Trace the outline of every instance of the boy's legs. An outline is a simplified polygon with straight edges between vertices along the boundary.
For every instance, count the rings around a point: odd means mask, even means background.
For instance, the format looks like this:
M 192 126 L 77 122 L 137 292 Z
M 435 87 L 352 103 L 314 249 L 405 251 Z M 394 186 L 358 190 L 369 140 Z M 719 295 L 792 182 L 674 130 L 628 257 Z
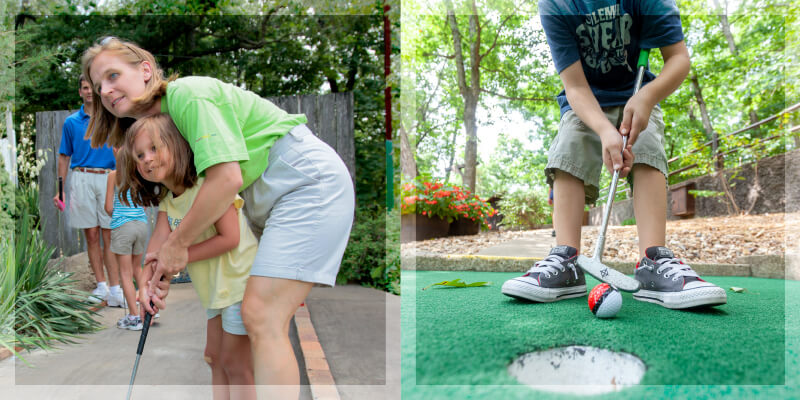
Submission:
M 580 253 L 581 229 L 583 217 L 585 193 L 583 181 L 570 174 L 556 169 L 553 183 L 554 197 L 553 224 L 556 231 L 556 239 L 557 245 L 566 245 L 577 249 Z
M 633 202 L 639 240 L 639 258 L 645 257 L 645 251 L 648 247 L 659 246 L 665 246 L 666 214 L 666 179 L 662 172 L 648 165 L 642 164 L 635 164 L 632 170 L 634 186 Z
M 101 227 L 100 230 L 102 232 L 103 244 L 102 248 L 103 259 L 108 275 L 108 281 L 110 286 L 117 286 L 120 284 L 119 267 L 111 250 L 111 230 Z

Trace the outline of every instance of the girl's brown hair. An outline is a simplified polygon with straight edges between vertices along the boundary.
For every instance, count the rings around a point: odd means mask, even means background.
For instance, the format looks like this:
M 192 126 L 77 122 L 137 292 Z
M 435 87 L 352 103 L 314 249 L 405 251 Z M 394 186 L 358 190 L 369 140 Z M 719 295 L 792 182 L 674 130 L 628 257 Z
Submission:
M 152 67 L 152 72 L 150 80 L 146 82 L 144 95 L 130 100 L 134 105 L 134 111 L 139 112 L 149 109 L 159 99 L 166 94 L 167 83 L 177 78 L 176 73 L 165 80 L 163 71 L 158 65 L 153 55 L 136 44 L 113 37 L 106 37 L 86 50 L 82 57 L 82 73 L 92 89 L 93 94 L 92 109 L 92 114 L 86 134 L 87 139 L 91 137 L 91 145 L 95 148 L 101 147 L 105 142 L 112 146 L 120 146 L 123 142 L 126 129 L 134 120 L 130 118 L 118 118 L 105 109 L 90 74 L 92 63 L 101 52 L 108 52 L 133 66 L 137 66 L 144 61 L 149 62 Z
M 169 189 L 163 184 L 145 180 L 138 172 L 134 147 L 135 138 L 139 134 L 149 134 L 158 152 L 166 151 L 171 154 L 174 165 L 173 173 L 167 178 L 187 189 L 193 187 L 197 182 L 198 178 L 193 158 L 193 153 L 188 143 L 183 137 L 168 114 L 159 113 L 151 116 L 140 118 L 127 129 L 122 147 L 119 152 L 118 175 L 124 174 L 121 180 L 120 193 L 125 193 L 130 190 L 132 199 L 135 205 L 142 206 L 157 206 L 166 195 Z

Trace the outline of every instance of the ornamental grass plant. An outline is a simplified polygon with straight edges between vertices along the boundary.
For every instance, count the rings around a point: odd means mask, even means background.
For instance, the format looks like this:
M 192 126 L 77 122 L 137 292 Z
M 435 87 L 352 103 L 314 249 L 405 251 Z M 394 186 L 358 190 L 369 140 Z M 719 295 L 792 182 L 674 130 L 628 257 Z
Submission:
M 31 215 L 25 209 L 17 219 L 13 245 L 5 243 L 3 255 L 5 269 L 2 282 L 3 302 L 1 319 L 7 328 L 9 319 L 13 320 L 13 338 L 9 341 L 8 331 L 3 333 L 3 345 L 10 348 L 19 347 L 27 350 L 34 348 L 51 349 L 53 342 L 75 343 L 74 339 L 80 334 L 93 332 L 100 329 L 100 323 L 93 318 L 98 314 L 91 310 L 92 305 L 88 301 L 89 293 L 77 289 L 71 273 L 65 273 L 59 270 L 57 265 L 48 267 L 48 263 L 55 249 L 44 242 Z M 8 299 L 13 299 L 12 313 L 9 313 Z

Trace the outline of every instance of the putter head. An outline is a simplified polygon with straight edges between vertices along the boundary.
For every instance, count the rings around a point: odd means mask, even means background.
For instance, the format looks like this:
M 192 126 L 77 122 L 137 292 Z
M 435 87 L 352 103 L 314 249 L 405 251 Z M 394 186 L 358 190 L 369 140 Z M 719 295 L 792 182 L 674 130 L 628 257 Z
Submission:
M 579 255 L 577 259 L 577 265 L 583 269 L 587 273 L 599 280 L 608 284 L 618 290 L 628 292 L 637 292 L 640 288 L 640 282 L 616 270 L 606 266 L 597 259 Z

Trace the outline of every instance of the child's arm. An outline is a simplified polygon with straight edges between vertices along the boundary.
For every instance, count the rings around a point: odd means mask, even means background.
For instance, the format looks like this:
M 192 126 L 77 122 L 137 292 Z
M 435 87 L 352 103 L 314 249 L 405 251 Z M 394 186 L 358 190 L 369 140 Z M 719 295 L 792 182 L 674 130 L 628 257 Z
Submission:
M 218 234 L 202 242 L 193 245 L 188 248 L 188 263 L 215 257 L 225 253 L 237 247 L 240 240 L 239 220 L 236 208 L 231 204 L 220 219 L 216 221 L 214 225 Z
M 157 215 L 156 223 L 148 244 L 146 254 L 154 253 L 158 251 L 171 232 L 166 212 L 160 210 Z
M 107 188 L 106 192 L 104 208 L 108 215 L 113 215 L 113 197 L 115 190 L 115 179 L 116 171 L 112 171 L 108 174 L 107 181 Z
M 664 61 L 664 65 L 661 72 L 654 80 L 643 86 L 638 93 L 629 99 L 624 109 L 624 114 L 620 129 L 620 133 L 624 135 L 630 132 L 629 143 L 633 144 L 641 131 L 647 127 L 651 111 L 656 104 L 663 100 L 676 90 L 683 83 L 691 68 L 689 53 L 683 40 L 674 44 L 660 48 Z
M 595 132 L 600 138 L 602 143 L 604 163 L 610 172 L 620 168 L 620 177 L 626 177 L 633 165 L 633 155 L 630 151 L 632 145 L 630 141 L 623 156 L 622 137 L 615 127 L 606 117 L 592 91 L 584 74 L 580 59 L 561 71 L 560 76 L 565 88 L 566 96 L 570 106 L 583 123 Z

